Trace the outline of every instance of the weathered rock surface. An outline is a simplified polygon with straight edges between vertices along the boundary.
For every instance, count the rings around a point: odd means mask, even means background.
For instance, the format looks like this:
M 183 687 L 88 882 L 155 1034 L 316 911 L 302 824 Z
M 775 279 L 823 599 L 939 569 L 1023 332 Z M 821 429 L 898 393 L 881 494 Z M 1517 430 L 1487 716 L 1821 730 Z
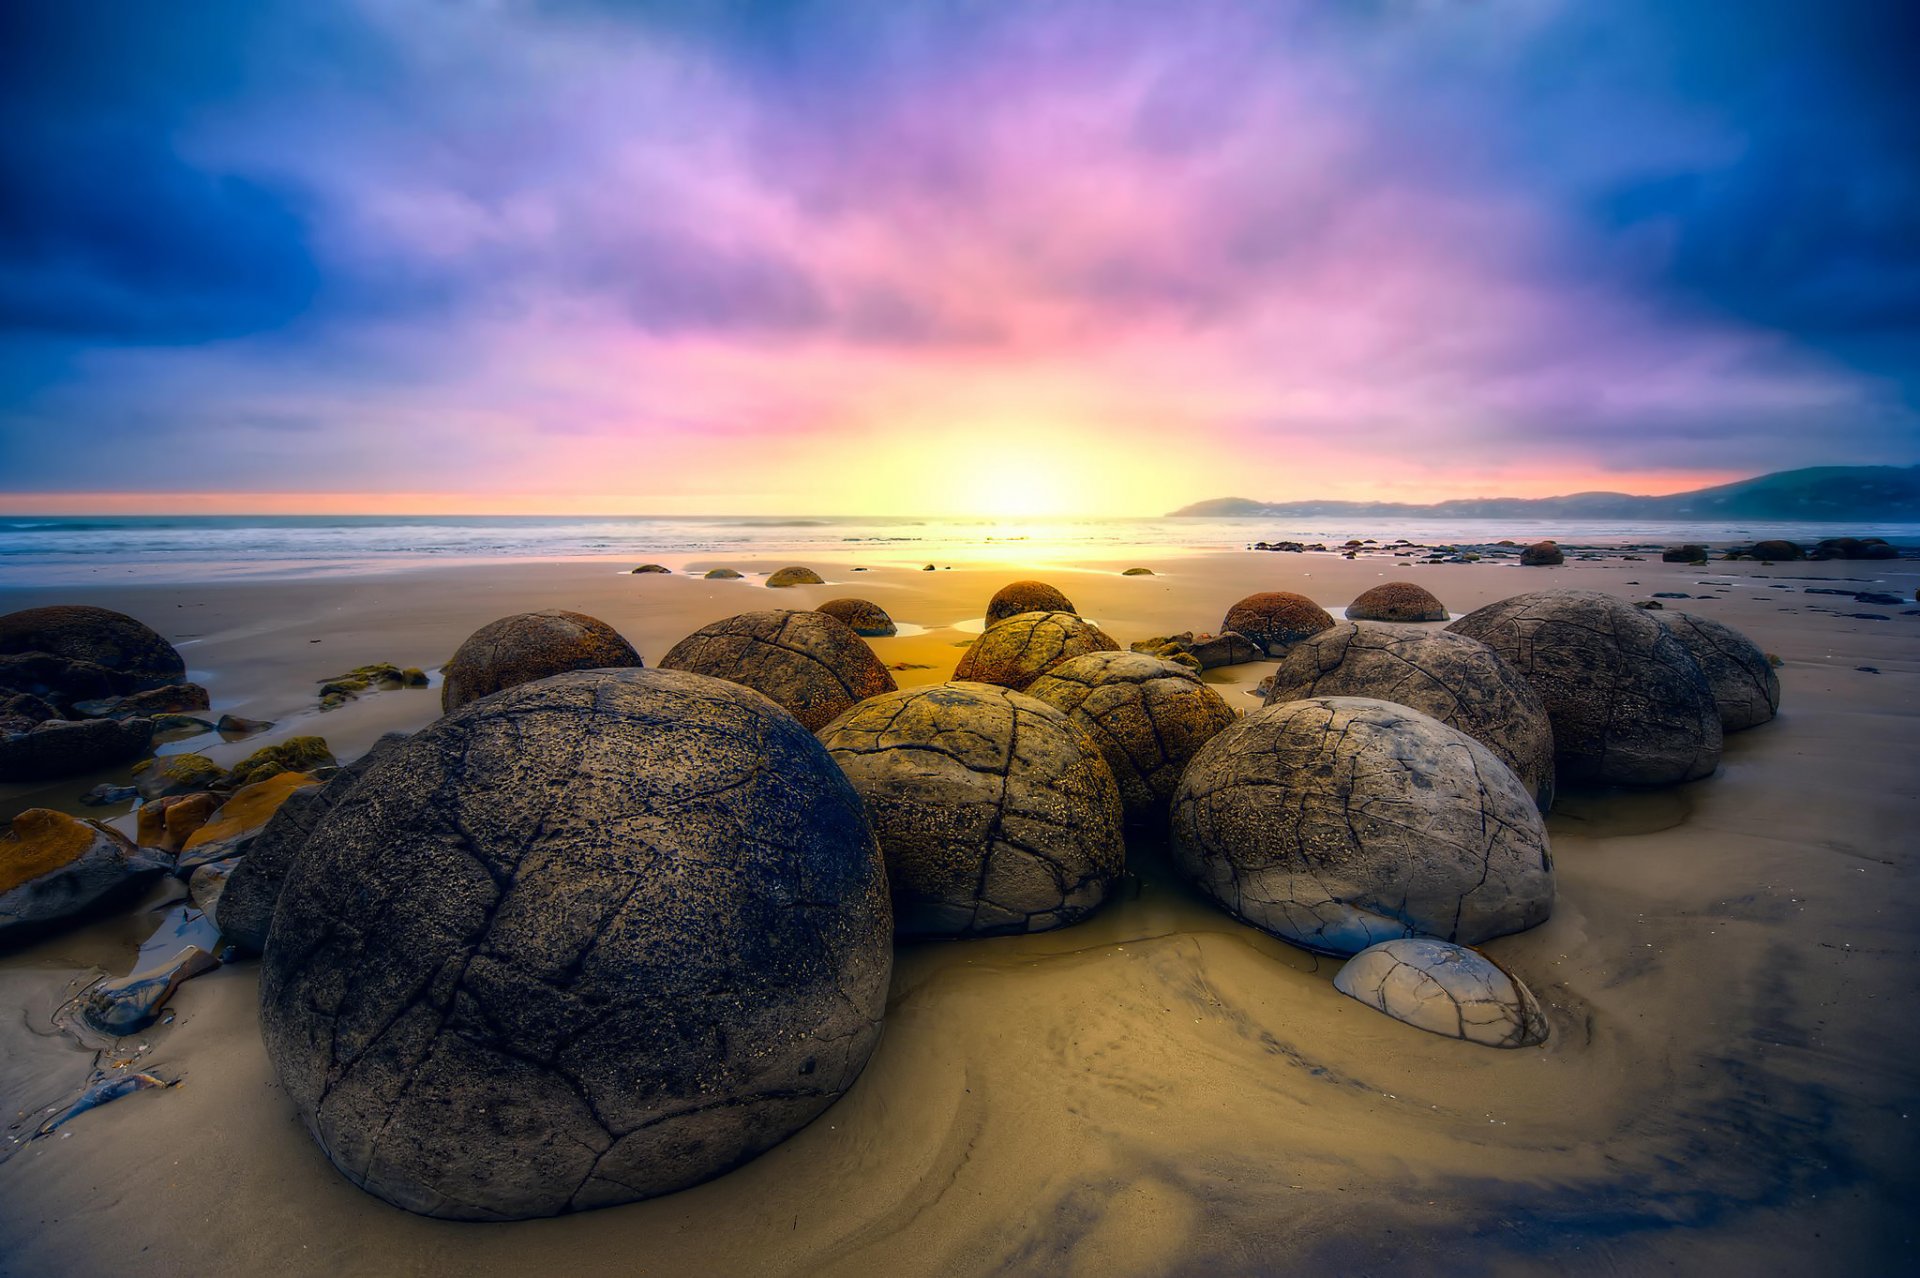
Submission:
M 675 645 L 660 661 L 660 667 L 716 677 L 751 688 L 783 707 L 813 731 L 867 698 L 895 690 L 896 682 L 871 649 L 842 622 L 817 612 L 773 610 L 740 614 L 705 626 Z
M 564 672 L 590 669 L 640 667 L 643 661 L 631 645 L 608 624 L 584 614 L 556 608 L 507 616 L 480 628 L 464 642 L 444 668 L 442 711 L 449 711 L 497 691 Z
M 44 653 L 71 662 L 80 662 L 112 672 L 115 692 L 127 693 L 182 682 L 186 667 L 179 653 L 159 633 L 130 616 L 107 609 L 82 605 L 58 605 L 24 610 L 0 616 L 0 654 Z
M 1445 631 L 1412 630 L 1374 623 L 1347 622 L 1296 643 L 1281 658 L 1264 698 L 1267 705 L 1327 696 L 1370 697 L 1409 706 L 1479 741 L 1513 770 L 1543 813 L 1551 807 L 1555 785 L 1554 737 L 1546 706 L 1538 693 L 1520 672 L 1481 641 Z
M 165 796 L 142 805 L 136 815 L 136 841 L 140 846 L 156 848 L 176 854 L 190 836 L 207 821 L 219 804 L 219 799 L 209 791 L 189 794 Z
M 1278 591 L 1257 593 L 1242 599 L 1229 609 L 1220 630 L 1240 633 L 1271 656 L 1279 656 L 1289 644 L 1334 625 L 1334 619 L 1309 598 L 1291 592 Z
M 1199 748 L 1237 717 L 1217 692 L 1184 666 L 1137 652 L 1097 652 L 1076 657 L 1057 666 L 1031 684 L 1027 694 L 1063 712 L 1097 747 L 1112 773 L 1129 819 L 1157 824 L 1163 820 L 1181 775 Z
M 1132 651 L 1175 661 L 1182 665 L 1201 670 L 1249 662 L 1265 658 L 1265 652 L 1244 636 L 1231 632 L 1218 635 L 1195 635 L 1190 631 L 1138 641 L 1129 646 Z
M 865 702 L 821 731 L 821 739 L 861 796 L 885 854 L 897 933 L 905 938 L 966 937 L 1041 931 L 1073 924 L 1097 908 L 1124 866 L 1120 794 L 1098 750 L 1064 714 L 1033 698 L 994 685 L 952 683 L 896 692 Z
M 1119 644 L 1098 627 L 1067 611 L 1022 613 L 989 627 L 963 654 L 956 666 L 955 680 L 994 684 L 1020 691 L 1049 670 L 1067 660 L 1094 651 L 1119 651 Z
M 1521 566 L 1558 566 L 1564 563 L 1564 554 L 1555 542 L 1549 540 L 1535 543 L 1523 549 L 1520 556 Z
M 1426 934 L 1470 944 L 1538 925 L 1552 910 L 1553 878 L 1544 825 L 1532 797 L 1505 765 L 1479 742 L 1411 708 L 1368 698 L 1320 697 L 1267 707 L 1220 732 L 1197 754 L 1176 791 L 1172 813 L 1173 859 L 1195 884 L 1236 916 L 1293 943 L 1324 953 L 1351 954 L 1388 938 Z
M 1031 612 L 1059 612 L 1078 615 L 1074 604 L 1061 591 L 1046 583 L 1033 580 L 1020 580 L 1003 587 L 990 599 L 985 615 L 986 624 L 989 628 L 1013 616 Z
M 1781 697 L 1778 675 L 1762 650 L 1739 630 L 1715 620 L 1679 611 L 1664 611 L 1656 620 L 1682 642 L 1707 679 L 1724 732 L 1740 731 L 1768 722 L 1776 715 Z
M 459 708 L 384 755 L 317 827 L 282 891 L 261 975 L 263 1038 L 290 1101 L 339 1170 L 361 1187 L 413 1212 L 466 1220 L 516 1219 L 604 1206 L 682 1189 L 741 1163 L 804 1125 L 852 1085 L 878 1037 L 892 958 L 884 866 L 856 795 L 817 740 L 763 698 L 729 683 L 679 671 L 626 669 L 563 674 Z
M 244 954 L 260 954 L 266 947 L 275 907 L 287 876 L 317 824 L 328 813 L 348 799 L 363 774 L 409 739 L 407 734 L 395 732 L 382 736 L 359 758 L 347 764 L 322 786 L 297 788 L 285 796 L 232 871 L 214 908 L 209 911 L 224 936 Z
M 769 576 L 766 585 L 773 588 L 782 588 L 803 585 L 825 584 L 823 579 L 814 571 L 803 566 L 789 566 L 776 571 Z
M 1602 592 L 1552 589 L 1520 595 L 1485 606 L 1452 623 L 1448 630 L 1484 641 L 1524 675 L 1540 694 L 1553 726 L 1559 782 L 1662 786 L 1707 776 L 1719 765 L 1723 733 L 1710 685 L 1686 647 L 1654 617 Z
M 1399 623 L 1446 621 L 1450 617 L 1443 604 L 1430 592 L 1412 582 L 1390 581 L 1376 586 L 1362 593 L 1344 610 L 1347 620 Z
M 142 851 L 113 829 L 47 809 L 30 809 L 13 818 L 10 829 L 0 837 L 0 948 L 20 943 L 136 896 L 171 867 L 169 859 Z
M 878 605 L 867 600 L 856 598 L 844 598 L 827 601 L 814 610 L 840 621 L 862 637 L 886 637 L 895 635 L 898 629 L 890 616 Z
M 1334 977 L 1335 988 L 1360 1002 L 1417 1028 L 1498 1048 L 1515 1048 L 1538 1045 L 1548 1038 L 1548 1024 L 1531 992 L 1516 978 L 1478 952 L 1444 941 L 1423 937 L 1391 940 L 1369 947 L 1350 959 Z
M 155 733 L 152 719 L 132 719 L 46 720 L 0 736 L 0 781 L 44 780 L 76 775 L 139 757 L 148 747 Z

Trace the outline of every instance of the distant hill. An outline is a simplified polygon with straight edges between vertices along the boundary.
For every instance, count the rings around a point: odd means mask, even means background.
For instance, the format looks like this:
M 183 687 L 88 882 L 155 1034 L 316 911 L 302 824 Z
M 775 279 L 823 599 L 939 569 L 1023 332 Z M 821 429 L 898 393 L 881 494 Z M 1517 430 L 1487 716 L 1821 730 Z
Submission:
M 1559 518 L 1687 521 L 1776 520 L 1847 523 L 1920 522 L 1920 467 L 1871 466 L 1867 467 L 1816 467 L 1773 473 L 1725 485 L 1663 496 L 1641 496 L 1610 492 L 1591 492 L 1536 499 L 1512 498 L 1457 499 L 1431 504 L 1337 501 L 1305 501 L 1269 503 L 1234 496 L 1198 502 L 1170 513 L 1170 517 L 1260 517 L 1293 518 L 1329 516 L 1548 519 Z

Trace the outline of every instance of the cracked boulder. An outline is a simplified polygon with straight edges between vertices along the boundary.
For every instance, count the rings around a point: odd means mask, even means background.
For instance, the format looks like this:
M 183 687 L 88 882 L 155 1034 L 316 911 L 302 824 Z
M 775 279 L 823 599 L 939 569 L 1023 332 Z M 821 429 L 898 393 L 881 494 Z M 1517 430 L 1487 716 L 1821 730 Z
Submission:
M 146 852 L 109 827 L 38 807 L 18 814 L 0 840 L 0 948 L 23 942 L 128 900 L 144 890 L 171 867 L 170 859 Z
M 1337 990 L 1395 1019 L 1430 1032 L 1499 1048 L 1536 1046 L 1548 1039 L 1548 1024 L 1531 992 L 1516 978 L 1478 952 L 1444 941 L 1422 937 L 1391 940 L 1366 948 L 1345 963 L 1332 982 Z
M 1323 696 L 1370 697 L 1409 706 L 1481 742 L 1515 772 L 1542 812 L 1550 810 L 1555 788 L 1554 737 L 1547 710 L 1538 692 L 1518 671 L 1483 642 L 1440 630 L 1410 630 L 1390 625 L 1347 622 L 1298 642 L 1281 658 L 1264 701 L 1270 705 Z
M 956 667 L 954 680 L 992 684 L 1023 692 L 1038 677 L 1065 661 L 1093 651 L 1119 651 L 1119 644 L 1095 625 L 1068 611 L 1027 612 L 990 626 L 963 654 Z
M 336 1167 L 355 1184 L 400 1207 L 434 1217 L 515 1220 L 605 1206 L 680 1190 L 734 1167 L 797 1131 L 851 1087 L 878 1038 L 891 964 L 891 921 L 882 859 L 855 792 L 816 739 L 766 699 L 727 682 L 675 670 L 579 671 L 519 686 L 457 710 L 387 751 L 319 824 L 287 876 L 261 971 L 263 1039 L 289 1100 Z
M 1063 713 L 1031 697 L 984 683 L 951 683 L 891 693 L 865 702 L 821 731 L 820 738 L 863 799 L 885 855 L 898 935 L 904 938 L 969 937 L 1042 931 L 1075 923 L 1099 907 L 1124 865 L 1120 794 L 1098 750 Z
M 467 639 L 444 668 L 442 707 L 447 712 L 500 690 L 566 672 L 591 669 L 641 667 L 643 661 L 631 645 L 608 624 L 584 614 L 557 608 L 508 616 L 483 626 Z
M 896 634 L 897 628 L 890 616 L 878 605 L 867 600 L 856 598 L 842 598 L 825 602 L 814 610 L 840 621 L 862 637 L 888 637 Z
M 1304 596 L 1290 592 L 1276 591 L 1257 593 L 1242 599 L 1229 609 L 1220 628 L 1222 632 L 1235 632 L 1245 637 L 1270 656 L 1279 656 L 1292 643 L 1332 626 L 1335 621 L 1320 606 Z
M 765 695 L 797 718 L 812 732 L 867 698 L 895 690 L 897 683 L 869 646 L 842 622 L 819 612 L 773 610 L 739 614 L 708 625 L 676 644 L 659 662 L 661 669 L 685 671 L 728 680 Z
M 1033 580 L 1022 580 L 1011 583 L 997 591 L 990 601 L 985 614 L 986 625 L 990 627 L 1017 615 L 1032 612 L 1057 612 L 1076 614 L 1077 610 L 1071 601 L 1058 589 L 1046 583 Z
M 1652 616 L 1606 593 L 1567 589 L 1527 593 L 1487 605 L 1453 622 L 1447 630 L 1486 642 L 1526 678 L 1540 695 L 1552 723 L 1559 781 L 1591 784 L 1662 785 L 1698 779 L 1715 771 L 1722 751 L 1722 727 L 1710 684 L 1684 643 Z
M 1172 815 L 1173 859 L 1200 889 L 1242 920 L 1307 949 L 1343 956 L 1396 936 L 1430 935 L 1469 944 L 1532 927 L 1548 918 L 1553 898 L 1553 877 L 1544 824 L 1531 796 L 1507 766 L 1476 740 L 1409 707 L 1369 698 L 1319 697 L 1266 707 L 1217 734 L 1196 756 L 1176 791 Z
M 1778 675 L 1762 650 L 1737 629 L 1715 620 L 1679 611 L 1664 611 L 1655 619 L 1684 644 L 1708 681 L 1724 733 L 1743 730 L 1771 721 L 1777 712 L 1781 695 Z
M 1103 652 L 1081 655 L 1055 667 L 1028 687 L 1028 694 L 1065 714 L 1100 750 L 1117 783 L 1127 817 L 1137 821 L 1162 821 L 1179 779 L 1196 752 L 1237 717 L 1217 692 L 1185 666 L 1137 652 Z
M 1443 604 L 1430 592 L 1415 583 L 1406 581 L 1391 581 L 1376 586 L 1362 593 L 1344 610 L 1347 620 L 1395 623 L 1412 623 L 1446 621 L 1450 617 Z

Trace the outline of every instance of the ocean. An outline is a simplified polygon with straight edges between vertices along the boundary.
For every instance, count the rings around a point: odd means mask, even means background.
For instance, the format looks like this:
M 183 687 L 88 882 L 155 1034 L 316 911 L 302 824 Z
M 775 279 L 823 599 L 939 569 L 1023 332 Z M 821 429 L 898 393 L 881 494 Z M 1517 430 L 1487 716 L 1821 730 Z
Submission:
M 397 570 L 430 564 L 503 560 L 605 558 L 621 568 L 653 558 L 674 567 L 755 555 L 853 554 L 874 565 L 917 565 L 930 560 L 999 560 L 1042 564 L 1139 552 L 1162 554 L 1240 548 L 1258 540 L 1339 543 L 1351 538 L 1468 545 L 1553 538 L 1567 546 L 1663 545 L 1691 540 L 1713 544 L 1781 537 L 1807 542 L 1841 534 L 1883 537 L 1901 546 L 1920 546 L 1920 524 L 1846 526 L 1756 521 L 1723 524 L 1470 520 L 1321 519 L 1286 522 L 1265 518 L 1095 518 L 1034 520 L 895 517 L 270 516 L 0 516 L 0 585 L 22 586 L 96 583 L 109 579 L 157 582 L 326 576 Z

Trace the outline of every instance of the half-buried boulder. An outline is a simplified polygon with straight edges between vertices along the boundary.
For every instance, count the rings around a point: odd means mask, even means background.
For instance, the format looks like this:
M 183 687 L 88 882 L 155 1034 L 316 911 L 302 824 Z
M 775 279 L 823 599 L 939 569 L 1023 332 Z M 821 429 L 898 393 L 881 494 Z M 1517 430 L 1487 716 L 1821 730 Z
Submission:
M 1553 727 L 1558 775 L 1561 782 L 1631 785 L 1667 785 L 1708 776 L 1719 764 L 1723 733 L 1710 684 L 1684 644 L 1650 615 L 1600 591 L 1552 590 L 1520 595 L 1488 605 L 1455 621 L 1448 629 L 1486 643 L 1523 674 L 1541 695 Z
M 1344 610 L 1347 620 L 1395 623 L 1412 623 L 1446 621 L 1450 617 L 1443 604 L 1430 592 L 1413 582 L 1393 581 L 1380 584 L 1364 592 Z
M 1060 712 L 1033 698 L 994 685 L 952 683 L 901 691 L 867 701 L 821 731 L 821 739 L 863 799 L 885 855 L 898 935 L 906 938 L 969 937 L 1041 931 L 1073 924 L 1099 907 L 1124 865 L 1120 797 L 1106 764 L 1086 736 Z
M 732 684 L 679 671 L 628 669 L 559 674 L 459 708 L 388 752 L 318 827 L 287 878 L 261 969 L 262 1037 L 290 1102 L 337 1168 L 359 1186 L 404 1209 L 449 1219 L 498 1220 L 551 1215 L 640 1199 L 684 1188 L 738 1165 L 800 1129 L 852 1085 L 878 1038 L 893 954 L 884 866 L 858 797 L 815 738 L 762 697 Z
M 1664 611 L 1655 618 L 1683 643 L 1708 680 L 1724 732 L 1744 730 L 1770 721 L 1777 713 L 1780 697 L 1779 678 L 1763 651 L 1739 630 L 1718 621 L 1680 611 Z
M 766 585 L 773 588 L 782 588 L 800 585 L 810 585 L 825 584 L 823 579 L 814 571 L 803 566 L 791 566 L 776 571 L 769 576 Z
M 1220 630 L 1236 632 L 1250 640 L 1271 656 L 1278 656 L 1293 642 L 1333 626 L 1334 619 L 1309 598 L 1291 592 L 1276 591 L 1257 593 L 1242 599 L 1228 609 Z
M 955 669 L 955 680 L 988 683 L 1022 691 L 1045 672 L 1074 657 L 1097 651 L 1119 651 L 1120 645 L 1094 624 L 1066 611 L 1022 613 L 989 627 L 963 654 Z
M 605 622 L 577 612 L 551 609 L 507 616 L 482 627 L 468 638 L 445 667 L 442 694 L 443 711 L 449 711 L 500 690 L 565 672 L 590 669 L 640 667 L 643 661 L 630 644 Z
M 147 853 L 111 828 L 38 807 L 18 814 L 0 840 L 0 948 L 10 947 L 127 900 L 141 892 L 170 868 L 170 859 Z
M 1479 741 L 1513 770 L 1543 813 L 1552 806 L 1555 783 L 1554 736 L 1546 706 L 1533 686 L 1509 663 L 1481 641 L 1441 630 L 1412 630 L 1380 624 L 1348 622 L 1299 641 L 1279 661 L 1264 702 L 1269 705 L 1325 696 L 1370 697 L 1411 707 Z
M 129 693 L 183 682 L 186 666 L 178 651 L 155 630 L 132 617 L 107 609 L 83 605 L 57 605 L 23 610 L 0 617 L 0 654 L 45 653 L 67 661 L 78 662 L 113 672 L 116 692 Z
M 1173 858 L 1201 891 L 1247 922 L 1310 950 L 1349 955 L 1383 940 L 1425 934 L 1470 944 L 1538 925 L 1552 910 L 1553 877 L 1545 830 L 1534 800 L 1508 768 L 1481 743 L 1411 708 L 1368 698 L 1322 697 L 1267 707 L 1217 734 L 1196 756 L 1176 791 L 1172 815 Z
M 1115 778 L 1129 819 L 1161 823 L 1180 777 L 1198 749 L 1237 717 L 1219 694 L 1185 666 L 1138 652 L 1097 652 L 1075 657 L 1056 666 L 1029 686 L 1027 694 L 1063 712 L 1097 746 Z
M 862 637 L 888 637 L 896 634 L 897 628 L 890 616 L 878 605 L 867 600 L 856 598 L 844 598 L 827 601 L 814 610 L 840 621 Z
M 814 611 L 764 611 L 741 614 L 707 625 L 676 644 L 659 662 L 661 669 L 685 671 L 728 680 L 761 693 L 794 715 L 810 730 L 816 730 L 865 699 L 896 689 L 895 680 L 869 647 L 842 622 Z
M 1350 959 L 1334 977 L 1334 988 L 1360 1002 L 1417 1028 L 1498 1048 L 1535 1046 L 1548 1038 L 1548 1024 L 1531 992 L 1520 981 L 1478 952 L 1444 941 L 1422 937 L 1391 940 L 1369 947 Z
M 1077 614 L 1075 606 L 1061 591 L 1046 583 L 1033 580 L 1022 580 L 1011 583 L 997 591 L 989 602 L 985 616 L 986 625 L 990 627 L 1019 614 L 1033 612 L 1057 612 Z

